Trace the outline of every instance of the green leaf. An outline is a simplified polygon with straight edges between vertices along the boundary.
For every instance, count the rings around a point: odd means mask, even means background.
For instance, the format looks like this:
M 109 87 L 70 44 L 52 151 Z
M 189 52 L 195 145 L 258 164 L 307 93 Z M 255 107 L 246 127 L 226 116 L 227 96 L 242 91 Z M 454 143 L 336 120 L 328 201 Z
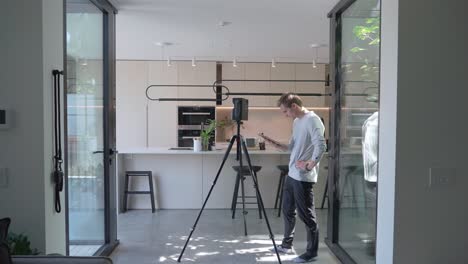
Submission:
M 364 49 L 359 47 L 355 47 L 349 50 L 354 53 L 355 53 L 366 50 L 367 49 Z

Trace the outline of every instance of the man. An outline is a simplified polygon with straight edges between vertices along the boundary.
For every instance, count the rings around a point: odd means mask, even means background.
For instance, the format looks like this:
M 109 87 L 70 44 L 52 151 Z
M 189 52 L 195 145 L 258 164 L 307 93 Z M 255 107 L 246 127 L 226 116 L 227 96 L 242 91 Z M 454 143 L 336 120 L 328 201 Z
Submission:
M 378 121 L 378 112 L 374 112 L 363 124 L 362 129 L 362 148 L 364 173 L 364 177 L 366 185 L 366 198 L 370 200 L 370 208 L 367 208 L 369 221 L 368 225 L 369 229 L 369 238 L 367 242 L 367 251 L 369 255 L 374 256 L 375 254 L 375 234 L 376 212 L 376 197 L 377 189 L 378 167 L 378 130 L 379 126 Z
M 313 186 L 317 181 L 319 162 L 326 148 L 324 136 L 324 126 L 319 116 L 303 107 L 302 101 L 298 95 L 291 93 L 287 93 L 282 95 L 278 101 L 278 105 L 283 113 L 288 117 L 294 119 L 292 135 L 289 145 L 282 144 L 277 146 L 291 151 L 290 157 L 288 178 L 286 177 L 283 189 L 283 198 L 282 202 L 284 225 L 284 237 L 282 243 L 277 246 L 277 250 L 282 253 L 287 253 L 292 252 L 293 240 L 295 227 L 296 211 L 299 215 L 300 219 L 305 223 L 307 232 L 307 251 L 294 259 L 294 263 L 303 263 L 311 261 L 317 257 L 319 240 L 319 233 L 314 204 Z

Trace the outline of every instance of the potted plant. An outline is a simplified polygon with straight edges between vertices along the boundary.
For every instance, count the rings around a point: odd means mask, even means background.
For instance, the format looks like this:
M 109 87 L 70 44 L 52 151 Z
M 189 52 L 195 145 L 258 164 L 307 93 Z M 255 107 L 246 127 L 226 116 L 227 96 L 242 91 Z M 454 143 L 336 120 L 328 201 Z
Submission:
M 205 151 L 211 150 L 211 139 L 214 134 L 215 130 L 218 128 L 222 128 L 226 126 L 230 125 L 230 122 L 226 120 L 222 120 L 218 121 L 212 119 L 208 119 L 210 120 L 207 120 L 205 125 L 202 128 L 200 135 L 202 146 L 202 150 Z
M 9 232 L 8 235 L 7 240 L 11 255 L 38 255 L 39 251 L 35 248 L 31 248 L 30 242 L 28 237 L 26 235 Z

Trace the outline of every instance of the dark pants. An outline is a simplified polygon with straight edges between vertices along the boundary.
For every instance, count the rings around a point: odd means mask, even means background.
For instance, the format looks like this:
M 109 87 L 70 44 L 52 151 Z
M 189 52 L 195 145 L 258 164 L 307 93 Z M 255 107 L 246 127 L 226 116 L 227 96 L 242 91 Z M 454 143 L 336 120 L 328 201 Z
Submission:
M 313 256 L 317 255 L 319 240 L 319 233 L 315 209 L 314 200 L 313 187 L 314 183 L 310 182 L 304 182 L 298 181 L 288 176 L 285 180 L 283 192 L 283 198 L 282 202 L 284 225 L 284 238 L 282 244 L 285 247 L 292 247 L 293 239 L 295 229 L 296 211 L 299 215 L 300 219 L 305 223 L 307 235 L 307 253 Z

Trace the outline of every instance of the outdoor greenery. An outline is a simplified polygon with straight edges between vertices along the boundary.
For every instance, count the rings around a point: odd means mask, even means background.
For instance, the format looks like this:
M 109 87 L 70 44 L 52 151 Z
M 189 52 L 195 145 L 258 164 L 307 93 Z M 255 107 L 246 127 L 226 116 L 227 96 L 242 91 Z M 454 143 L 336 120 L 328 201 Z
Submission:
M 17 234 L 10 232 L 9 233 L 7 239 L 7 240 L 11 255 L 37 255 L 40 253 L 39 252 L 36 248 L 32 249 L 30 243 L 29 239 L 26 235 L 22 234 Z

